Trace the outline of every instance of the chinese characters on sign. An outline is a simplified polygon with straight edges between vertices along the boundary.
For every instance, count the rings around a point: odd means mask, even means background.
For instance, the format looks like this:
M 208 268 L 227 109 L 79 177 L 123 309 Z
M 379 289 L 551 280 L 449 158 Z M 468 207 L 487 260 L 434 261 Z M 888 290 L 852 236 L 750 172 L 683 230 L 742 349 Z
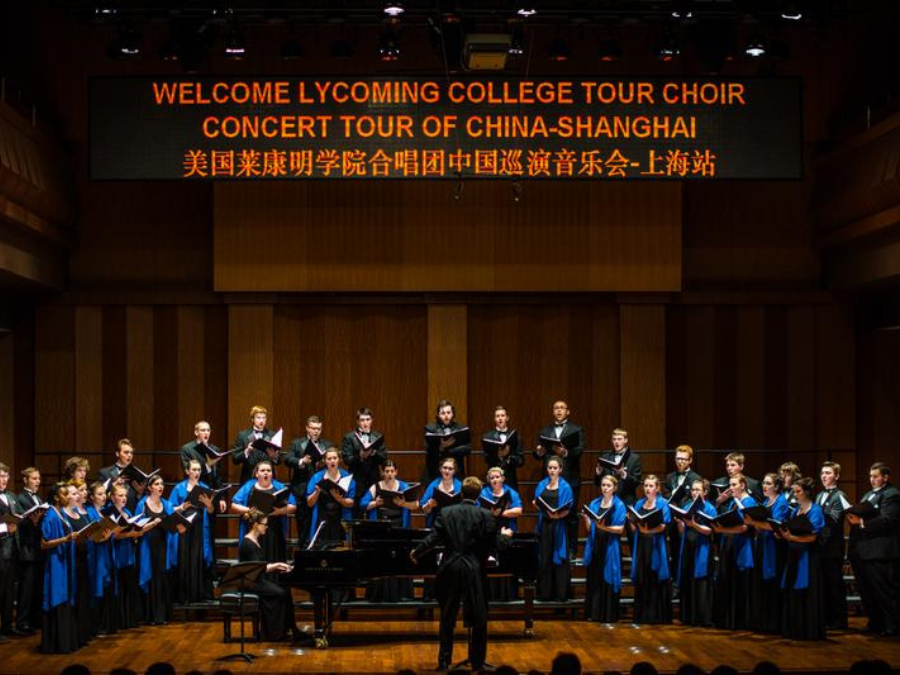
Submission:
M 481 80 L 441 82 L 425 78 L 336 80 L 289 78 L 170 80 L 143 78 L 104 78 L 91 82 L 91 177 L 98 180 L 135 179 L 234 180 L 299 179 L 522 178 L 562 180 L 765 178 L 801 178 L 799 85 L 795 80 L 668 80 L 663 78 L 592 80 Z

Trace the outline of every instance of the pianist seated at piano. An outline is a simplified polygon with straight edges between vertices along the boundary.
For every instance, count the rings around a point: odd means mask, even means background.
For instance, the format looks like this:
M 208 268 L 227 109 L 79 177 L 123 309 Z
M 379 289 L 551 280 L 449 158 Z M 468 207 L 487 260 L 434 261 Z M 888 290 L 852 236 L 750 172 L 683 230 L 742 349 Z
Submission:
M 274 471 L 272 461 L 262 460 L 254 468 L 254 478 L 243 485 L 234 496 L 231 506 L 231 512 L 244 516 L 253 506 L 268 516 L 267 532 L 259 540 L 264 559 L 270 562 L 279 562 L 287 559 L 287 539 L 290 517 L 296 510 L 296 502 L 293 495 L 285 485 L 274 479 Z M 242 541 L 247 531 L 246 522 L 242 517 L 239 527 L 239 537 Z
M 274 581 L 275 574 L 288 572 L 292 569 L 287 563 L 281 561 L 267 563 L 265 575 L 261 576 L 251 590 L 259 596 L 261 628 L 261 638 L 265 641 L 281 641 L 289 638 L 296 640 L 302 637 L 294 622 L 294 608 L 290 587 L 280 585 Z M 266 537 L 270 519 L 261 511 L 251 508 L 242 515 L 241 526 L 247 533 L 242 537 L 239 549 L 239 562 L 267 562 L 264 553 L 262 543 Z
M 418 507 L 417 501 L 408 501 L 402 496 L 411 486 L 398 478 L 398 470 L 393 460 L 387 459 L 382 470 L 382 480 L 372 486 L 363 494 L 360 505 L 369 520 L 388 521 L 394 526 L 408 528 L 411 522 L 410 510 Z M 366 590 L 366 599 L 371 602 L 395 602 L 413 598 L 412 578 L 385 577 L 368 582 Z
M 352 509 L 354 505 L 356 485 L 352 475 L 340 467 L 340 454 L 336 448 L 328 448 L 324 454 L 325 468 L 313 475 L 308 484 L 307 491 L 307 504 L 312 509 L 311 516 L 310 539 L 316 548 L 327 548 L 343 542 L 346 536 L 341 521 L 353 519 Z
M 514 532 L 518 530 L 517 523 L 517 518 L 522 515 L 523 507 L 520 496 L 516 490 L 505 484 L 505 472 L 502 467 L 496 466 L 489 469 L 487 473 L 487 484 L 483 488 L 479 497 L 479 505 L 491 511 L 496 521 L 498 528 L 508 528 Z M 489 578 L 487 590 L 489 600 L 508 601 L 518 599 L 518 579 L 514 576 L 509 576 Z

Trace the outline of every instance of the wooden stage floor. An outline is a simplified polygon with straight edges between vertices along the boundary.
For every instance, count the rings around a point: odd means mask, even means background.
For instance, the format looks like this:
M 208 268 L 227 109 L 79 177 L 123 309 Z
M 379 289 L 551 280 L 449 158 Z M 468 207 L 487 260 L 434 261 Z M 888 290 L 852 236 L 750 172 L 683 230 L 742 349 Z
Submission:
M 224 644 L 220 621 L 180 623 L 142 628 L 108 638 L 99 638 L 74 655 L 45 656 L 38 652 L 39 637 L 20 638 L 0 645 L 0 673 L 57 673 L 68 664 L 83 663 L 94 673 L 106 673 L 116 667 L 125 667 L 142 674 L 155 661 L 170 661 L 179 675 L 195 670 L 208 674 L 225 667 L 236 673 L 395 673 L 398 669 L 411 668 L 421 672 L 433 670 L 437 660 L 436 622 L 426 621 L 363 621 L 336 622 L 330 649 L 316 650 L 304 644 L 276 643 L 248 643 L 246 650 L 259 656 L 253 665 L 215 660 L 238 650 L 238 644 Z M 534 637 L 526 640 L 519 621 L 491 621 L 488 660 L 495 665 L 507 663 L 524 672 L 532 668 L 549 671 L 552 658 L 560 649 L 578 653 L 586 672 L 598 673 L 613 669 L 627 672 L 634 663 L 645 660 L 654 663 L 661 672 L 672 672 L 685 663 L 692 662 L 707 670 L 725 662 L 747 673 L 759 660 L 773 660 L 789 672 L 825 672 L 845 669 L 860 658 L 883 658 L 895 668 L 900 667 L 900 639 L 869 638 L 849 631 L 834 634 L 827 642 L 803 643 L 752 634 L 679 627 L 637 627 L 624 623 L 608 625 L 566 620 L 545 620 L 537 618 Z M 465 635 L 459 623 L 454 660 L 465 658 Z

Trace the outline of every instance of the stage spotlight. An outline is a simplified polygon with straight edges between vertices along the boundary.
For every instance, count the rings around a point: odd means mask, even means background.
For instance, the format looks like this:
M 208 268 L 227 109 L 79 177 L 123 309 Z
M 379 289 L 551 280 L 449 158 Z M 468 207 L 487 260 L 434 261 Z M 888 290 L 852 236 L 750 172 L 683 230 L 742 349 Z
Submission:
M 613 62 L 619 60 L 622 56 L 622 51 L 621 46 L 618 41 L 610 38 L 608 38 L 600 41 L 598 49 L 598 56 L 601 61 L 606 62 Z
M 395 31 L 387 28 L 381 35 L 378 42 L 377 51 L 379 58 L 383 61 L 396 61 L 400 59 L 401 53 L 399 38 Z
M 119 28 L 119 33 L 111 43 L 108 49 L 108 54 L 110 58 L 117 60 L 131 59 L 139 56 L 141 51 L 141 36 L 132 28 Z
M 233 60 L 240 60 L 244 58 L 246 53 L 246 47 L 243 34 L 235 19 L 231 24 L 230 28 L 225 38 L 224 45 L 224 54 L 226 58 Z
M 693 17 L 693 4 L 691 0 L 671 0 L 671 16 L 676 19 L 682 20 L 685 19 L 689 19 Z
M 511 56 L 520 56 L 524 54 L 524 37 L 521 27 L 516 26 L 511 33 L 511 38 L 509 46 L 508 53 Z
M 558 62 L 563 62 L 568 60 L 570 56 L 569 48 L 565 40 L 561 37 L 556 37 L 551 40 L 548 49 L 548 56 L 550 60 Z
M 745 47 L 744 51 L 746 55 L 754 58 L 763 57 L 766 53 L 766 46 L 762 36 L 758 34 L 754 34 L 748 41 Z
M 799 21 L 804 17 L 801 9 L 797 3 L 793 2 L 785 2 L 781 12 L 781 18 L 790 21 Z
M 533 4 L 522 4 L 517 7 L 516 13 L 519 17 L 528 18 L 534 16 L 537 12 L 536 6 Z
M 282 43 L 281 56 L 283 60 L 297 60 L 303 56 L 303 52 L 302 47 L 298 39 L 294 38 L 288 38 Z
M 654 51 L 654 56 L 659 60 L 665 62 L 670 62 L 677 58 L 681 52 L 681 47 L 678 38 L 672 30 L 667 28 L 663 32 L 659 37 L 656 43 Z
M 385 3 L 383 11 L 385 15 L 393 19 L 397 19 L 404 14 L 404 10 L 403 3 L 398 1 L 390 1 L 390 0 Z

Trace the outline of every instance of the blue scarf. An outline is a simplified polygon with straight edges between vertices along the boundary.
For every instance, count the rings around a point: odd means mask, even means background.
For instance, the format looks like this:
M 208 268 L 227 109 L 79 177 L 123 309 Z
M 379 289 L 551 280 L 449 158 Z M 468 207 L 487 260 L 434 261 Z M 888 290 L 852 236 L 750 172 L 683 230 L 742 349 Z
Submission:
M 651 570 L 656 574 L 658 582 L 666 581 L 670 577 L 664 532 L 651 535 L 652 540 Z M 656 507 L 662 511 L 663 523 L 667 524 L 671 522 L 671 514 L 666 500 L 657 495 L 656 502 Z M 632 558 L 633 562 L 637 559 L 639 546 L 647 537 L 635 529 Z M 631 573 L 632 582 L 637 582 L 640 578 L 640 570 L 638 565 L 632 564 Z M 646 496 L 637 501 L 633 508 L 638 512 L 646 502 Z
M 567 544 L 566 525 L 564 519 L 557 519 L 552 522 L 553 528 L 553 553 L 552 564 L 561 565 L 567 561 Z M 560 477 L 558 481 L 558 509 L 572 508 L 574 500 L 572 489 L 566 480 Z M 535 490 L 535 499 L 541 495 L 549 483 L 549 478 L 544 478 L 537 486 Z M 537 533 L 541 532 L 543 517 L 543 512 L 539 509 L 537 520 Z
M 621 548 L 619 535 L 610 535 L 607 539 L 604 561 L 603 576 L 604 581 L 613 588 L 615 593 L 620 593 L 622 577 L 621 570 Z M 607 526 L 615 527 L 625 525 L 626 519 L 626 507 L 619 497 L 614 495 L 609 516 L 606 521 Z M 590 533 L 586 543 L 583 559 L 584 566 L 589 566 L 593 558 L 594 550 L 594 542 L 597 531 L 596 523 L 592 520 L 590 524 Z M 596 513 L 602 510 L 602 496 L 595 499 L 590 503 L 589 508 Z

